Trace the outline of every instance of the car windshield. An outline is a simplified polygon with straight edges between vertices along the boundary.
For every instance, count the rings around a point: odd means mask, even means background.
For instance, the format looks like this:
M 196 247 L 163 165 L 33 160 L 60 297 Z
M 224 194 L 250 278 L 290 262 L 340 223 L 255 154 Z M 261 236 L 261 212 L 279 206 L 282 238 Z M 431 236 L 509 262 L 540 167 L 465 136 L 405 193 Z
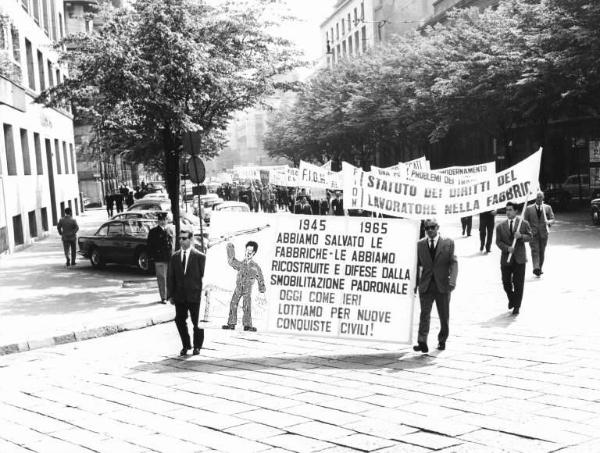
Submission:
M 145 236 L 149 233 L 150 225 L 148 222 L 136 221 L 129 221 L 125 226 L 125 234 L 132 236 Z
M 221 211 L 240 212 L 245 212 L 250 210 L 246 207 L 242 206 L 228 206 L 221 209 L 220 208 Z

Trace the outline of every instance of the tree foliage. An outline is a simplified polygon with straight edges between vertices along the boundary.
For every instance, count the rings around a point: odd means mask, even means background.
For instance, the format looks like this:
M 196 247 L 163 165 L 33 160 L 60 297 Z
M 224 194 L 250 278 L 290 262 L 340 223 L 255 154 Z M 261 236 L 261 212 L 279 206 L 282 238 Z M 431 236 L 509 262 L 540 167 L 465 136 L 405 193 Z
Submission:
M 600 5 L 595 0 L 504 0 L 495 10 L 457 9 L 450 11 L 447 22 L 402 36 L 357 58 L 347 60 L 321 71 L 304 86 L 295 105 L 271 121 L 265 142 L 270 154 L 309 160 L 331 158 L 372 164 L 376 159 L 384 164 L 394 163 L 417 153 L 431 143 L 441 141 L 452 129 L 477 128 L 498 139 L 501 146 L 509 144 L 515 125 L 533 127 L 543 144 L 549 120 L 578 115 L 597 115 L 600 104 Z
M 70 69 L 70 76 L 61 84 L 43 93 L 38 101 L 54 106 L 68 101 L 72 104 L 79 119 L 92 123 L 95 146 L 103 151 L 130 151 L 131 155 L 155 161 L 163 170 L 171 199 L 174 217 L 178 219 L 179 161 L 182 150 L 182 137 L 187 132 L 200 131 L 204 139 L 200 154 L 209 157 L 217 153 L 223 142 L 223 132 L 233 112 L 252 106 L 279 87 L 273 77 L 297 66 L 297 54 L 289 42 L 269 32 L 277 23 L 268 0 L 256 0 L 250 3 L 227 0 L 215 5 L 189 0 L 137 0 L 131 9 L 104 9 L 102 24 L 94 33 L 70 35 L 59 44 L 70 50 L 62 55 Z

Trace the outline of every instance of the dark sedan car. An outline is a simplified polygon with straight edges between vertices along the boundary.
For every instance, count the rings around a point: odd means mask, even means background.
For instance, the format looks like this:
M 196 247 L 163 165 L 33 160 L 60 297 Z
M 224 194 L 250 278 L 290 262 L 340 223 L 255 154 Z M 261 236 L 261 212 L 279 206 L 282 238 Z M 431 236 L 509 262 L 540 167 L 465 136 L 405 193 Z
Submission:
M 113 263 L 133 265 L 145 272 L 151 271 L 151 264 L 146 247 L 147 236 L 150 229 L 155 225 L 154 221 L 141 219 L 137 220 L 129 219 L 127 220 L 112 220 L 103 224 L 93 236 L 81 236 L 78 240 L 80 254 L 89 259 L 93 267 L 101 268 L 108 263 Z

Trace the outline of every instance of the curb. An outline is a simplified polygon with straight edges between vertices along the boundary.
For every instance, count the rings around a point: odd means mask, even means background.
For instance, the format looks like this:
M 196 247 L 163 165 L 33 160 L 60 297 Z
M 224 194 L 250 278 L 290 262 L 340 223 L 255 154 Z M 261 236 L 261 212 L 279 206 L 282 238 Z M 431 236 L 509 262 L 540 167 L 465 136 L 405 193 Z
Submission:
M 0 345 L 0 356 L 16 353 L 25 352 L 41 348 L 49 347 L 107 336 L 127 331 L 143 329 L 155 325 L 171 322 L 174 318 L 172 314 L 167 315 L 161 315 L 147 319 L 126 321 L 120 323 L 97 327 L 41 339 L 37 339 L 5 345 Z

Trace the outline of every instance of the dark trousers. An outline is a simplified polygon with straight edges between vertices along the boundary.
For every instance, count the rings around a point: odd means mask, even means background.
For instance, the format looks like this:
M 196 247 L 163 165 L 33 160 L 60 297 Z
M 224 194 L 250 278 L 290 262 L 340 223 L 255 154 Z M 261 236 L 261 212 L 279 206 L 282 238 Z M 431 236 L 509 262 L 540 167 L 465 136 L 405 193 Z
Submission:
M 449 335 L 449 313 L 450 293 L 442 293 L 438 292 L 436 286 L 432 283 L 427 291 L 420 294 L 420 306 L 421 308 L 418 335 L 418 342 L 427 343 L 427 339 L 430 327 L 430 320 L 433 303 L 435 300 L 441 327 L 438 337 L 438 342 L 445 343 Z
M 70 263 L 73 264 L 76 262 L 76 254 L 77 244 L 76 240 L 63 240 L 63 247 L 65 256 L 67 260 L 70 260 Z
M 189 313 L 193 327 L 193 347 L 198 349 L 202 348 L 204 337 L 204 329 L 198 328 L 200 304 L 178 303 L 175 306 L 176 312 L 175 321 L 182 343 L 183 348 L 191 349 L 190 334 L 189 336 L 186 319 Z
M 503 287 L 507 295 L 510 304 L 515 308 L 520 308 L 523 296 L 526 263 L 521 264 L 513 262 L 510 264 L 501 266 L 501 270 Z
M 494 222 L 488 222 L 486 223 L 481 223 L 479 227 L 480 239 L 480 250 L 486 249 L 486 251 L 491 252 L 491 245 L 493 240 L 494 228 Z
M 467 216 L 469 217 L 461 217 L 462 232 L 463 236 L 466 232 L 469 237 L 471 235 L 472 225 L 472 216 Z

